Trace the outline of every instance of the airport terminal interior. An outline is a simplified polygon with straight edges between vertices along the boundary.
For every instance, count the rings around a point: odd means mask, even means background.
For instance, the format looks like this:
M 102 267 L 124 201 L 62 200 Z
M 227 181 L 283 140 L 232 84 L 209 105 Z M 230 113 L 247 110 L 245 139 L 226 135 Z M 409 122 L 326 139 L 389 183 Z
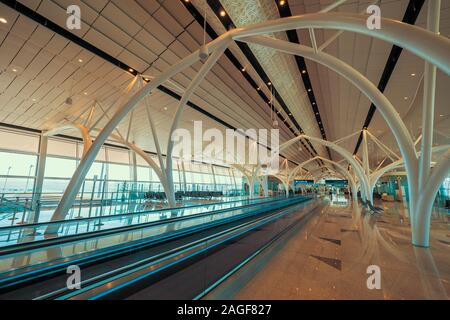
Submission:
M 450 0 L 0 0 L 0 300 L 448 300 L 450 289 Z

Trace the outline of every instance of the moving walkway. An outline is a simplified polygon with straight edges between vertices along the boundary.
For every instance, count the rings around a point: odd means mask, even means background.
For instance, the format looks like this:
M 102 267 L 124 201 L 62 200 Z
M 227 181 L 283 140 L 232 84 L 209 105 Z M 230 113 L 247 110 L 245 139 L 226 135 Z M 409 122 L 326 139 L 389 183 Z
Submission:
M 215 286 L 288 230 L 299 223 L 304 222 L 317 206 L 318 202 L 306 197 L 292 197 L 259 201 L 246 205 L 196 214 L 165 219 L 155 222 L 135 224 L 67 236 L 55 237 L 34 242 L 26 242 L 0 248 L 0 299 L 189 299 L 200 298 Z M 78 265 L 82 271 L 81 290 L 69 290 L 66 286 L 67 275 L 66 270 L 69 265 Z

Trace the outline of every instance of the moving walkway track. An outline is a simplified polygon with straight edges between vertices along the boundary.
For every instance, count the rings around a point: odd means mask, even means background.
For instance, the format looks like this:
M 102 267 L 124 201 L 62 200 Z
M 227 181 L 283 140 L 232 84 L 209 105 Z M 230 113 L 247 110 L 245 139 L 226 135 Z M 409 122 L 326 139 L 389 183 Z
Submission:
M 305 222 L 319 204 L 311 199 L 302 197 L 295 197 L 287 199 L 267 201 L 244 208 L 232 208 L 227 211 L 241 211 L 227 218 L 208 222 L 185 229 L 174 230 L 157 239 L 152 238 L 129 242 L 125 245 L 110 247 L 104 250 L 96 250 L 34 266 L 0 274 L 0 299 L 189 299 L 200 298 L 286 232 L 298 224 Z M 70 290 L 65 286 L 68 276 L 66 272 L 67 266 L 76 264 L 81 268 L 81 289 Z M 51 239 L 51 243 L 41 244 L 48 250 L 55 249 L 57 239 Z M 211 212 L 203 216 L 208 220 L 221 213 Z M 122 234 L 125 230 L 109 230 Z M 105 235 L 90 235 L 90 239 Z M 70 239 L 78 243 L 84 239 Z M 174 222 L 165 222 L 165 227 Z M 29 249 L 23 249 L 24 253 L 28 253 Z M 144 229 L 149 226 L 139 226 Z

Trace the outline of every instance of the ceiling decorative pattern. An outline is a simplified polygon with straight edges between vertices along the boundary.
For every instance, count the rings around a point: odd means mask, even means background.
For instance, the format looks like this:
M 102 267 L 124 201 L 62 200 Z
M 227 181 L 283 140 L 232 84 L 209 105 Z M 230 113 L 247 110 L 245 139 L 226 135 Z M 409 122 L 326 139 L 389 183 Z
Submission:
M 287 104 L 290 110 L 306 134 L 317 137 L 321 136 L 320 130 L 315 119 L 315 115 L 312 111 L 307 98 L 307 93 L 301 80 L 295 60 L 294 56 L 281 53 L 275 50 L 257 45 L 248 44 L 252 51 L 271 79 L 274 85 Z M 265 21 L 279 18 L 278 12 L 274 0 L 255 0 L 243 1 L 221 0 L 221 3 L 237 27 L 240 27 Z M 321 156 L 327 157 L 327 153 L 324 147 L 316 144 L 313 145 Z M 288 41 L 286 34 L 284 32 L 273 35 L 279 39 Z

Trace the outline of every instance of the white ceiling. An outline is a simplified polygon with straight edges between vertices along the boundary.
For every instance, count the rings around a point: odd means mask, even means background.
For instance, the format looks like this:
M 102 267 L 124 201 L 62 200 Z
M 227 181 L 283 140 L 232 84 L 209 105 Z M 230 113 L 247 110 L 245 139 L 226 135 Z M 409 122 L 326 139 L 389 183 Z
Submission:
M 123 92 L 133 79 L 132 75 L 60 36 L 0 3 L 0 15 L 9 21 L 0 27 L 0 122 L 38 129 L 47 129 L 68 119 L 72 120 L 85 116 L 96 100 L 110 115 L 126 97 Z M 71 4 L 80 5 L 82 12 L 83 29 L 71 31 L 88 42 L 146 75 L 155 76 L 200 46 L 203 40 L 203 29 L 179 0 L 158 1 L 154 0 L 21 0 L 23 4 L 65 28 L 66 7 Z M 270 107 L 224 55 L 201 84 L 192 101 L 208 112 L 237 128 L 271 128 Z M 328 140 L 336 140 L 361 129 L 370 105 L 370 101 L 345 80 L 320 65 L 307 61 L 308 70 Z M 270 56 L 253 48 L 255 55 L 279 91 L 306 134 L 321 136 L 309 102 L 304 99 L 306 93 L 297 68 L 291 57 L 282 55 Z M 424 62 L 409 52 L 403 51 L 385 93 L 405 120 L 408 127 L 416 136 L 420 126 L 421 101 L 422 97 L 420 83 Z M 345 60 L 377 85 L 392 45 L 361 35 L 345 32 L 324 51 Z M 438 73 L 436 105 L 436 143 L 449 143 L 449 76 Z M 171 118 L 179 101 L 157 90 L 148 99 L 161 141 L 165 147 Z M 278 13 L 274 0 L 249 0 L 245 2 L 245 8 L 259 2 L 265 10 L 253 15 L 241 8 L 241 1 L 223 0 L 222 4 L 229 12 L 236 25 L 277 17 Z M 135 109 L 130 137 L 146 150 L 155 151 L 143 103 Z M 331 0 L 289 0 L 292 15 L 316 12 L 330 4 Z M 408 4 L 408 0 L 382 0 L 381 7 L 383 17 L 401 20 Z M 182 127 L 192 130 L 193 120 L 202 120 L 204 128 L 226 128 L 200 112 L 187 108 L 183 115 Z M 378 112 L 368 129 L 387 144 L 395 148 L 395 142 Z M 230 50 L 246 68 L 246 72 L 256 81 L 267 96 L 271 93 L 237 46 L 232 44 Z M 166 86 L 173 89 L 186 87 L 202 64 L 198 63 L 172 79 Z M 450 1 L 442 1 L 441 20 L 441 33 L 446 36 L 450 35 Z M 361 12 L 371 0 L 349 0 L 336 11 Z M 283 153 L 290 159 L 300 162 L 311 158 L 308 152 L 293 147 Z M 208 12 L 208 22 L 219 35 L 226 31 L 216 16 Z M 287 126 L 293 126 L 289 121 L 285 124 L 280 121 L 281 143 L 293 137 Z M 315 30 L 319 46 L 336 31 Z M 371 163 L 377 163 L 384 155 L 370 144 Z M 298 32 L 301 43 L 310 45 L 308 32 L 303 30 Z M 424 27 L 426 20 L 426 3 L 416 24 Z M 118 126 L 121 133 L 126 134 L 129 123 L 129 116 Z M 356 144 L 356 136 L 342 145 L 352 152 Z M 191 0 L 201 13 L 205 0 Z M 65 104 L 66 97 L 73 97 L 73 106 Z M 326 156 L 323 148 L 314 145 L 319 154 Z M 101 116 L 100 109 L 96 107 L 94 120 Z M 277 103 L 283 118 L 288 117 Z M 333 159 L 341 159 L 338 155 L 332 153 Z M 285 35 L 275 35 L 284 39 Z

